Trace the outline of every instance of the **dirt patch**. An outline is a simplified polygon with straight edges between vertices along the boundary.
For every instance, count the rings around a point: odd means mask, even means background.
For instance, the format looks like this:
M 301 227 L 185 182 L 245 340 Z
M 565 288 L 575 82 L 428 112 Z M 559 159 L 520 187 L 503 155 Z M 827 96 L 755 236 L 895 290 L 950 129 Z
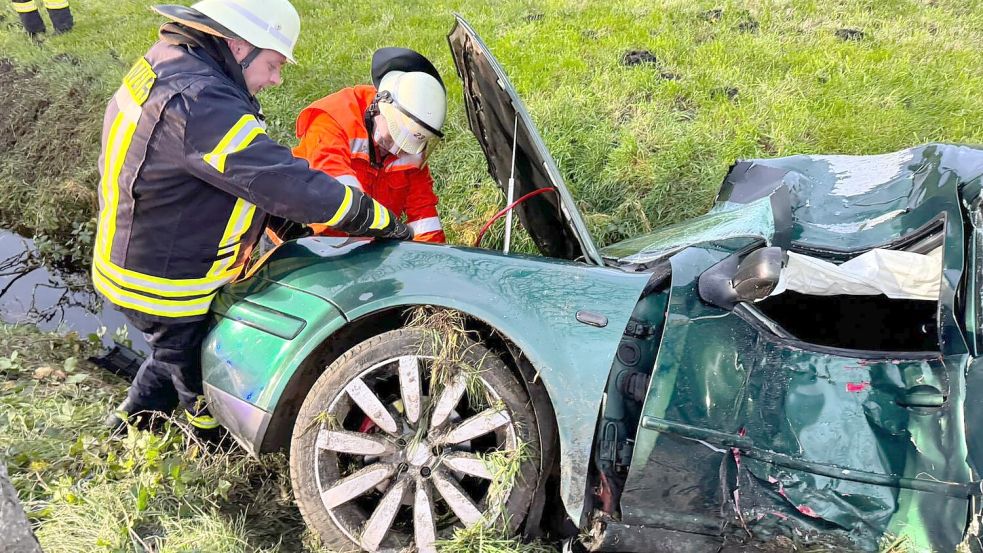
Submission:
M 735 101 L 739 98 L 740 92 L 738 88 L 734 87 L 718 87 L 710 90 L 710 94 L 711 98 L 726 98 L 731 101 Z
M 717 22 L 722 18 L 723 14 L 723 9 L 712 9 L 704 11 L 699 14 L 699 18 L 704 21 L 711 22 Z
M 628 67 L 643 65 L 650 65 L 654 66 L 658 64 L 658 60 L 654 54 L 648 50 L 629 50 L 622 54 L 620 61 L 621 64 Z
M 777 156 L 779 152 L 778 148 L 775 145 L 772 138 L 767 135 L 760 135 L 757 140 L 757 144 L 762 151 L 769 156 Z
M 0 151 L 8 151 L 16 145 L 18 140 L 25 132 L 25 127 L 37 120 L 38 114 L 45 108 L 42 101 L 33 102 L 32 105 L 18 105 L 16 91 L 33 90 L 32 82 L 36 77 L 35 73 L 28 71 L 18 70 L 10 60 L 0 58 L 0 96 L 6 100 L 4 109 L 0 110 Z
M 77 57 L 71 54 L 65 53 L 56 54 L 52 59 L 56 61 L 69 64 L 75 66 L 81 66 L 81 60 Z
M 746 18 L 737 24 L 735 28 L 739 32 L 745 33 L 749 33 L 753 34 L 758 32 L 760 26 L 758 21 L 752 18 Z
M 659 70 L 659 77 L 666 80 L 679 80 L 681 76 L 673 72 L 662 69 L 660 64 L 657 58 L 651 51 L 638 49 L 639 50 L 630 50 L 623 53 L 620 59 L 621 65 L 629 67 L 647 66 Z
M 835 36 L 841 40 L 846 41 L 860 41 L 866 38 L 865 32 L 857 29 L 842 28 L 835 31 Z
M 103 115 L 106 101 L 93 78 L 75 67 L 78 60 L 69 56 L 53 58 L 51 65 L 37 68 L 20 66 L 8 59 L 0 59 L 0 98 L 4 98 L 4 107 L 0 112 L 0 181 L 6 192 L 0 199 L 0 224 L 25 236 L 45 235 L 65 244 L 72 236 L 72 231 L 93 218 L 97 207 L 95 189 L 98 178 L 97 164 Z M 48 72 L 47 67 L 55 65 L 60 67 Z
M 684 121 L 691 121 L 697 118 L 698 110 L 698 106 L 693 100 L 686 96 L 678 95 L 673 99 L 673 109 L 677 114 L 677 120 Z

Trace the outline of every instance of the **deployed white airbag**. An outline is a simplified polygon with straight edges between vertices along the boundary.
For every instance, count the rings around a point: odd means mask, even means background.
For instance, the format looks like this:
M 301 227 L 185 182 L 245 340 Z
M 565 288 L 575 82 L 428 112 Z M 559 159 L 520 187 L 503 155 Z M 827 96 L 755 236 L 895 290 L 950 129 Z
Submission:
M 788 252 L 788 261 L 781 271 L 778 283 L 771 296 L 790 290 L 811 295 L 872 295 L 883 294 L 893 299 L 939 300 L 942 265 L 942 247 L 927 254 L 920 254 L 896 250 L 874 249 L 838 265 L 814 257 Z

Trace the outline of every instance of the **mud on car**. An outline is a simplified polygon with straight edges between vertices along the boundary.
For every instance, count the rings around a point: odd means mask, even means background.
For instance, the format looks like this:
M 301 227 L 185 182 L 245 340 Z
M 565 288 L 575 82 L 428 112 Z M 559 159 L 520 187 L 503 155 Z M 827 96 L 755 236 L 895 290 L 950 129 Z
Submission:
M 462 85 L 469 126 L 485 152 L 491 177 L 506 190 L 514 176 L 515 212 L 542 255 L 511 254 L 474 247 L 319 237 L 287 241 L 246 278 L 226 287 L 214 304 L 215 324 L 203 348 L 203 373 L 212 412 L 253 453 L 289 448 L 295 497 L 308 524 L 335 550 L 426 550 L 464 525 L 497 523 L 525 536 L 574 537 L 591 551 L 711 551 L 729 543 L 745 549 L 817 542 L 866 551 L 898 537 L 915 550 L 953 551 L 960 543 L 979 544 L 972 534 L 980 515 L 982 442 L 972 430 L 983 414 L 983 344 L 981 186 L 983 151 L 965 146 L 933 144 L 877 156 L 806 156 L 740 161 L 731 168 L 709 214 L 604 248 L 597 248 L 553 160 L 505 73 L 473 29 L 459 18 L 448 39 Z M 444 328 L 415 319 L 423 306 Z

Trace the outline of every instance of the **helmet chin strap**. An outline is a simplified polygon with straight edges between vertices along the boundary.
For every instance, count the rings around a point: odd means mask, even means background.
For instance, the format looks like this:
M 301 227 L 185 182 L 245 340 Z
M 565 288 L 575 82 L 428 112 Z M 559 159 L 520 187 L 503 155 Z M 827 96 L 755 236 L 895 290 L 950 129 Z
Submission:
M 239 64 L 243 71 L 245 71 L 262 51 L 263 50 L 254 46 L 253 45 L 252 49 L 246 56 Z
M 367 132 L 369 145 L 369 150 L 370 166 L 376 169 L 380 168 L 382 160 L 378 159 L 377 148 L 374 137 L 375 133 L 375 117 L 380 114 L 378 105 L 379 99 L 378 95 L 365 111 L 364 118 L 364 122 Z

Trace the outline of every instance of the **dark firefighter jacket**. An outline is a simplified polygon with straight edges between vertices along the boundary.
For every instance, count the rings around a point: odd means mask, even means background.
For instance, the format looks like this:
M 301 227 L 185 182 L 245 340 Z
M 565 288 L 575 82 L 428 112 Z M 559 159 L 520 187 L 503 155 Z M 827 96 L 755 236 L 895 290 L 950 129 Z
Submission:
M 92 274 L 96 288 L 115 305 L 140 312 L 152 320 L 191 320 L 205 317 L 217 289 L 237 275 L 268 214 L 304 223 L 327 221 L 340 227 L 358 206 L 370 201 L 370 229 L 389 226 L 390 213 L 378 203 L 315 169 L 267 136 L 258 103 L 247 91 L 240 69 L 222 60 L 224 44 L 215 41 L 200 48 L 161 40 L 133 66 L 109 104 L 104 120 L 99 191 L 100 208 Z

